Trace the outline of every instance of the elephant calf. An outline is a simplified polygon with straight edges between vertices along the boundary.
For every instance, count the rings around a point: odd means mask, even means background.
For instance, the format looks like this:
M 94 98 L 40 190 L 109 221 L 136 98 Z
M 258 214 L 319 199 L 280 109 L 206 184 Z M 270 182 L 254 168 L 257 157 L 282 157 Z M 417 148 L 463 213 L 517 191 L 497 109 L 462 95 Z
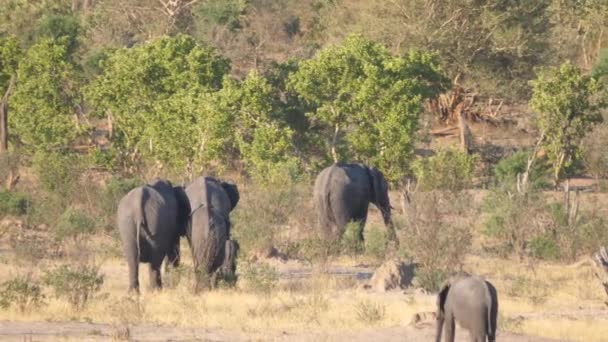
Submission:
M 472 342 L 486 342 L 486 336 L 489 342 L 495 341 L 496 326 L 498 307 L 497 291 L 492 284 L 477 276 L 466 276 L 444 286 L 440 292 L 437 299 L 438 305 L 436 342 L 441 342 L 442 328 L 445 328 L 445 342 L 454 342 L 455 336 L 455 322 L 458 322 L 459 326 L 469 331 Z

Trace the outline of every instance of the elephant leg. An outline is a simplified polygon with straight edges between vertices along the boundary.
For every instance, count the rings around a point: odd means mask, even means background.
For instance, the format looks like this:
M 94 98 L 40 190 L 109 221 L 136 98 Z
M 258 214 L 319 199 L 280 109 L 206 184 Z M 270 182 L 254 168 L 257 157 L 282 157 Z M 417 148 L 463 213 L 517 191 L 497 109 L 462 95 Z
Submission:
M 446 315 L 444 323 L 445 337 L 444 342 L 454 342 L 455 340 L 455 319 L 452 313 L 450 313 L 446 312 Z
M 137 249 L 135 247 L 133 248 L 125 247 L 124 251 L 126 259 L 128 264 L 129 274 L 129 292 L 139 293 L 139 262 Z
M 156 258 L 150 262 L 149 277 L 150 275 L 150 286 L 153 290 L 157 290 L 162 288 L 161 273 L 161 267 L 163 258 L 161 258 L 159 262 Z

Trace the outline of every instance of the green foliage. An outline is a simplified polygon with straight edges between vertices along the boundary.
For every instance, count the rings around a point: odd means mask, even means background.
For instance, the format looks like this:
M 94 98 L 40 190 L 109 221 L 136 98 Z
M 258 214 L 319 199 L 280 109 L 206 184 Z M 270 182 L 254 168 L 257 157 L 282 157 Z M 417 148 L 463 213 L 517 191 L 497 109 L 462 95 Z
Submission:
M 45 304 L 44 301 L 45 297 L 40 286 L 36 283 L 27 278 L 22 277 L 18 277 L 3 282 L 0 286 L 0 307 L 6 309 L 13 305 L 16 306 L 20 313 L 25 313 L 37 308 Z
M 356 159 L 379 167 L 390 180 L 400 179 L 404 174 L 408 162 L 412 156 L 414 139 L 423 100 L 435 96 L 446 88 L 448 82 L 443 75 L 435 57 L 426 53 L 412 52 L 404 57 L 392 56 L 384 46 L 355 35 L 348 37 L 342 45 L 329 47 L 320 52 L 315 58 L 300 63 L 299 70 L 290 77 L 289 85 L 304 100 L 315 108 L 309 115 L 314 124 L 327 142 L 326 156 L 337 161 Z
M 286 172 L 292 178 L 297 178 L 299 171 L 298 161 L 295 156 L 293 136 L 293 130 L 288 126 L 286 119 L 275 100 L 274 89 L 264 77 L 253 72 L 241 83 L 227 80 L 219 94 L 222 100 L 219 112 L 229 112 L 234 119 L 234 133 L 236 144 L 245 164 L 253 175 L 263 181 L 270 181 Z
M 115 136 L 112 142 L 114 147 L 124 153 L 119 156 L 133 163 L 140 158 L 149 161 L 157 160 L 177 169 L 184 169 L 190 166 L 200 167 L 222 159 L 223 147 L 232 135 L 227 130 L 231 124 L 231 118 L 213 109 L 211 95 L 221 87 L 223 78 L 230 68 L 229 63 L 225 58 L 219 56 L 215 50 L 196 43 L 193 38 L 181 34 L 174 37 L 167 37 L 133 48 L 116 50 L 103 64 L 103 74 L 86 89 L 87 98 L 98 116 L 111 116 L 115 125 Z
M 351 222 L 347 224 L 347 225 L 341 239 L 341 244 L 343 253 L 354 256 L 360 254 L 364 251 L 364 246 L 362 238 L 361 240 L 362 232 L 362 228 L 359 222 Z
M 44 152 L 40 151 L 35 154 L 32 161 L 33 167 L 44 190 L 61 198 L 66 199 L 72 194 L 74 190 L 78 188 L 79 181 L 85 166 L 82 159 L 79 155 L 73 154 L 54 152 Z
M 17 66 L 22 53 L 17 41 L 14 37 L 5 38 L 0 36 L 0 91 L 3 97 L 5 91 L 8 86 L 11 76 L 16 75 Z
M 608 149 L 604 148 L 608 145 L 608 124 L 599 124 L 588 134 L 584 138 L 581 146 L 582 152 L 582 157 L 586 169 L 591 175 L 597 179 L 608 177 Z
M 81 132 L 75 120 L 75 108 L 80 101 L 77 92 L 79 85 L 79 79 L 75 70 L 75 66 L 70 60 L 68 47 L 64 44 L 58 43 L 50 39 L 42 39 L 28 50 L 20 61 L 16 87 L 11 99 L 11 114 L 9 118 L 9 125 L 13 133 L 19 138 L 19 142 L 31 151 L 47 151 L 67 148 Z
M 264 263 L 257 264 L 247 263 L 248 264 L 239 264 L 239 269 L 242 265 L 242 269 L 238 272 L 243 280 L 245 281 L 246 287 L 249 290 L 269 297 L 273 290 L 277 287 L 278 281 L 278 273 L 274 267 Z
M 435 155 L 427 158 L 420 158 L 414 161 L 412 167 L 418 183 L 422 190 L 426 191 L 436 189 L 442 190 L 459 191 L 464 189 L 470 186 L 474 173 L 476 163 L 479 158 L 475 155 L 470 155 L 455 148 L 445 148 L 437 151 Z
M 95 293 L 99 291 L 104 281 L 104 277 L 100 274 L 97 267 L 85 265 L 77 266 L 64 265 L 52 270 L 46 272 L 44 278 L 45 283 L 53 288 L 56 297 L 66 299 L 74 309 L 80 311 L 86 306 Z
M 68 238 L 77 239 L 82 236 L 93 233 L 96 228 L 96 224 L 94 220 L 81 210 L 73 208 L 68 208 L 61 216 L 55 228 L 55 235 L 56 239 L 61 240 Z
M 247 9 L 249 4 L 249 0 L 210 0 L 212 1 L 207 1 L 200 5 L 196 12 L 200 16 L 205 20 L 216 25 L 223 25 L 232 31 L 236 31 L 242 28 L 241 20 L 243 15 Z
M 367 225 L 365 231 L 365 250 L 366 254 L 371 256 L 379 260 L 383 260 L 385 256 L 387 248 L 388 239 L 387 234 L 383 229 L 373 226 Z
M 554 172 L 554 180 L 557 184 L 564 175 L 564 170 L 572 166 L 579 156 L 581 140 L 596 122 L 601 121 L 600 109 L 601 105 L 600 99 L 596 98 L 600 88 L 598 81 L 589 76 L 583 75 L 580 69 L 568 62 L 555 69 L 548 69 L 541 72 L 536 80 L 532 82 L 533 88 L 533 94 L 530 104 L 535 110 L 539 112 L 538 125 L 545 135 L 544 143 L 549 159 L 552 164 Z
M 8 191 L 0 191 L 0 216 L 13 215 L 17 216 L 24 215 L 28 212 L 27 211 L 31 204 L 29 197 L 25 194 L 16 192 Z
M 592 72 L 592 76 L 597 79 L 603 80 L 605 83 L 608 82 L 608 48 L 606 48 L 601 50 L 600 54 L 596 63 L 593 67 Z
M 533 257 L 540 259 L 551 260 L 557 260 L 559 256 L 559 250 L 554 238 L 549 234 L 545 234 L 534 237 L 530 242 L 529 245 L 529 254 Z
M 74 15 L 68 14 L 51 14 L 43 17 L 40 23 L 37 27 L 37 38 L 49 38 L 56 42 L 63 44 L 66 46 L 69 52 L 74 52 L 78 44 L 78 40 L 81 28 L 78 20 Z
M 487 197 L 482 205 L 482 211 L 486 213 L 485 226 L 485 233 L 498 239 L 502 245 L 501 248 L 505 253 L 516 252 L 520 257 L 526 254 L 526 246 L 531 239 L 545 231 L 540 220 L 546 218 L 545 203 L 543 198 L 540 193 L 532 191 L 526 195 L 514 193 L 512 186 L 503 188 L 494 189 Z
M 527 150 L 521 150 L 507 157 L 501 159 L 494 168 L 494 175 L 498 184 L 516 184 L 518 174 L 523 174 L 527 168 L 528 158 L 530 158 L 532 152 Z M 540 188 L 546 185 L 543 178 L 547 172 L 548 166 L 540 160 L 537 159 L 532 166 L 528 178 L 528 182 L 534 188 Z

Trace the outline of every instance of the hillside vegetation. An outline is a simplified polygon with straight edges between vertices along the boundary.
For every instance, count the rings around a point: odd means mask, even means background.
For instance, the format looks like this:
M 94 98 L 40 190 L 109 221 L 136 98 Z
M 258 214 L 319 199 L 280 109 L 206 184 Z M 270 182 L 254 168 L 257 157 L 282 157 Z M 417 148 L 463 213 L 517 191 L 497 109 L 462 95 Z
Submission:
M 588 267 L 565 267 L 607 245 L 606 198 L 608 163 L 608 2 L 604 0 L 280 0 L 0 0 L 0 294 L 1 320 L 77 320 L 120 325 L 147 324 L 241 329 L 244 334 L 270 331 L 356 331 L 405 325 L 416 311 L 434 311 L 433 293 L 453 272 L 463 270 L 491 277 L 505 303 L 499 319 L 499 331 L 590 341 L 607 336 L 603 289 Z M 159 176 L 182 185 L 203 174 L 236 181 L 242 197 L 232 216 L 234 235 L 241 245 L 236 283 L 199 296 L 190 293 L 192 261 L 187 256 L 177 272 L 168 276 L 162 293 L 145 293 L 143 300 L 126 297 L 127 277 L 115 223 L 118 200 L 131 189 Z M 311 199 L 314 176 L 333 162 L 359 162 L 377 167 L 389 180 L 399 247 L 390 244 L 376 209 L 372 208 L 363 243 L 353 238 L 358 232 L 348 230 L 338 245 L 319 239 Z M 374 267 L 394 257 L 417 263 L 414 285 L 426 293 L 386 294 L 362 292 L 357 279 L 335 277 L 331 267 Z M 289 278 L 294 270 L 309 269 L 311 275 L 301 282 Z M 128 338 L 128 331 L 117 332 L 116 338 Z M 198 305 L 192 312 L 185 303 Z

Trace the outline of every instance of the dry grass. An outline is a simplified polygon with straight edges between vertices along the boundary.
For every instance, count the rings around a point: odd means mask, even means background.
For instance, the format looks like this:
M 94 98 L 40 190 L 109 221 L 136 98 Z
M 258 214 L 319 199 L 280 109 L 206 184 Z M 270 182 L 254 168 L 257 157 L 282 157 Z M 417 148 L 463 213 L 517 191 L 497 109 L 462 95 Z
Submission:
M 408 324 L 416 312 L 434 311 L 435 299 L 433 295 L 405 294 L 399 291 L 385 294 L 357 290 L 358 283 L 351 278 L 329 276 L 315 271 L 309 279 L 283 280 L 270 297 L 237 289 L 219 290 L 196 296 L 190 292 L 191 279 L 183 280 L 176 288 L 154 293 L 144 291 L 139 301 L 126 295 L 126 265 L 121 259 L 113 258 L 103 262 L 101 271 L 105 276 L 105 282 L 101 293 L 81 312 L 74 311 L 68 303 L 49 297 L 46 306 L 32 312 L 23 314 L 14 309 L 0 311 L 0 320 L 21 321 L 54 321 L 77 320 L 121 325 L 142 323 L 165 326 L 223 328 L 249 333 L 290 331 L 294 333 L 303 332 L 329 332 L 333 333 L 362 331 L 371 327 L 386 328 Z M 567 314 L 576 317 L 576 311 L 601 309 L 602 293 L 587 268 L 565 268 L 559 265 L 547 264 L 538 265 L 533 271 L 515 261 L 469 257 L 464 269 L 477 269 L 496 285 L 500 296 L 500 329 L 539 336 L 566 338 L 579 341 L 600 341 L 608 334 L 605 320 L 591 316 L 573 320 Z M 24 271 L 3 263 L 0 267 L 0 278 L 5 279 Z M 141 273 L 143 285 L 147 285 L 145 267 Z M 533 296 L 545 296 L 536 303 Z M 340 263 L 347 264 L 343 258 Z

